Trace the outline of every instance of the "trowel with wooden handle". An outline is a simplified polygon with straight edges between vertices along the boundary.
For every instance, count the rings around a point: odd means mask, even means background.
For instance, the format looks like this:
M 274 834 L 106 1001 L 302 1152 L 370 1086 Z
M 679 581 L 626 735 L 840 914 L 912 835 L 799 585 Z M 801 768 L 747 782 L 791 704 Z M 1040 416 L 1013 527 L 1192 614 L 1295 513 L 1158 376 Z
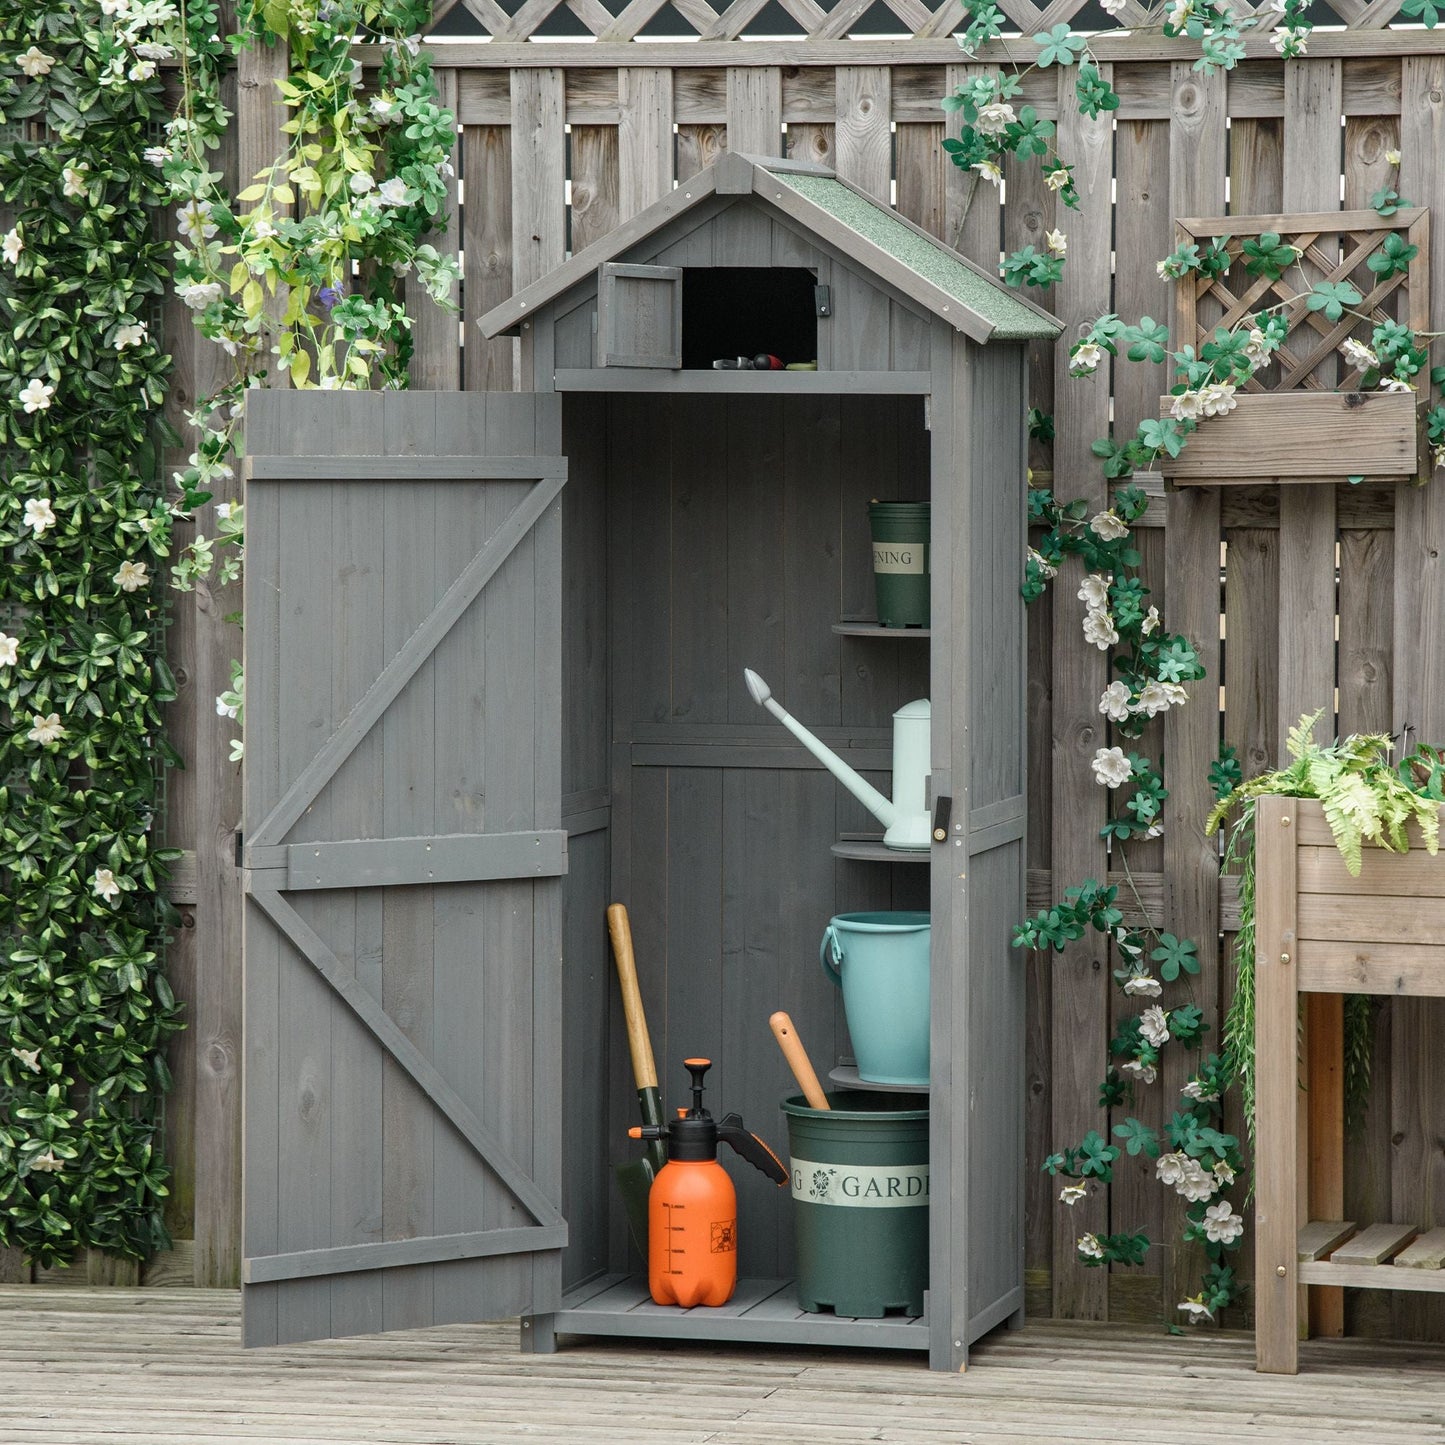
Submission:
M 664 1122 L 655 1064 L 639 987 L 629 919 L 625 905 L 616 902 L 607 908 L 607 921 L 621 990 L 629 1047 L 643 1125 L 660 1129 Z M 627 1213 L 630 1232 L 645 1261 L 648 1257 L 648 1200 L 654 1177 L 666 1162 L 666 1147 L 661 1137 L 650 1137 L 644 1156 L 615 1165 L 615 1173 Z

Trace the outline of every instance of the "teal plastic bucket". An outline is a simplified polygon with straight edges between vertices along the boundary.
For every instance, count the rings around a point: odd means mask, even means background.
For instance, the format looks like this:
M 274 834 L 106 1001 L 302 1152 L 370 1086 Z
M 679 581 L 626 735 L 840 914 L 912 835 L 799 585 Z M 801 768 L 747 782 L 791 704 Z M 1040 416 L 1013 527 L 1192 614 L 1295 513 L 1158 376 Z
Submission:
M 843 914 L 833 917 L 825 930 L 819 953 L 826 972 L 842 989 L 845 1012 L 861 1081 L 927 1089 L 929 1082 L 929 991 L 930 917 L 927 912 L 887 911 Z
M 927 627 L 930 622 L 930 504 L 925 502 L 873 502 L 869 506 L 877 611 L 880 624 L 891 627 Z
M 829 1093 L 830 1111 L 812 1109 L 801 1095 L 788 1098 L 781 1103 L 788 1120 L 791 1184 L 794 1206 L 798 1303 L 807 1312 L 833 1311 L 841 1317 L 880 1318 L 891 1310 L 921 1316 L 928 1282 L 929 1153 L 927 1100 L 862 1091 Z

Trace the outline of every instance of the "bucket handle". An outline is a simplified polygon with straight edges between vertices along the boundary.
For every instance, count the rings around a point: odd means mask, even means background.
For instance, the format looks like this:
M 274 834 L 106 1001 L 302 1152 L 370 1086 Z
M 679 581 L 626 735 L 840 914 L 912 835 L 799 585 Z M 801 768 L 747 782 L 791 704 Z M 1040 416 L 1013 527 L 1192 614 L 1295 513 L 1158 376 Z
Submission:
M 843 949 L 833 924 L 829 923 L 825 929 L 820 945 L 820 961 L 826 974 L 836 985 L 841 986 L 841 970 L 844 960 Z

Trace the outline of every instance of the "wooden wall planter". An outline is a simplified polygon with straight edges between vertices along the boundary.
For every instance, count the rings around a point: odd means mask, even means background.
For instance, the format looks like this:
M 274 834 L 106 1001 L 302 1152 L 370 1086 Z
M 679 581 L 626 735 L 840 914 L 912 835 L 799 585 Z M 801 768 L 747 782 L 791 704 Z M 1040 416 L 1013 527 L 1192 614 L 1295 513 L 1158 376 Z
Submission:
M 1160 470 L 1176 484 L 1252 484 L 1268 478 L 1284 483 L 1342 480 L 1351 476 L 1412 477 L 1418 472 L 1416 397 L 1413 393 L 1355 392 L 1278 392 L 1239 397 L 1236 409 L 1225 416 L 1203 420 L 1178 458 L 1163 458 Z M 1164 398 L 1161 414 L 1167 416 L 1172 398 Z
M 1301 1089 L 1297 1032 L 1300 993 L 1445 996 L 1445 854 L 1429 855 L 1416 837 L 1404 855 L 1369 847 L 1359 877 L 1349 875 L 1317 800 L 1260 798 L 1256 821 L 1256 1305 L 1257 1369 L 1295 1374 L 1308 1286 L 1445 1292 L 1445 1220 L 1380 1221 L 1361 1228 L 1354 1221 L 1314 1220 L 1299 1161 L 1311 1153 L 1306 1106 L 1327 1088 L 1323 1074 L 1339 1060 L 1322 1058 L 1315 1042 L 1307 1043 L 1305 1089 Z M 1336 1154 L 1342 1149 L 1342 1129 L 1331 1119 L 1325 1125 Z

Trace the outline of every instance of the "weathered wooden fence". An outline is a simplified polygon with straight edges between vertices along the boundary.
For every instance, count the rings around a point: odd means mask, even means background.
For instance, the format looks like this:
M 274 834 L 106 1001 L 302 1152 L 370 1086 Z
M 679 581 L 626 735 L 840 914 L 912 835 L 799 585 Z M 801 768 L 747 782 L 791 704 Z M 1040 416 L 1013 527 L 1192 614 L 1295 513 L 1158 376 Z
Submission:
M 501 390 L 514 385 L 514 341 L 485 342 L 474 319 L 705 166 L 723 147 L 819 160 L 986 265 L 1057 226 L 1069 235 L 1069 267 L 1048 302 L 1072 331 L 1104 311 L 1168 318 L 1172 299 L 1154 264 L 1173 248 L 1173 217 L 1362 207 L 1388 181 L 1417 205 L 1445 205 L 1445 38 L 1420 30 L 1383 30 L 1397 5 L 1332 0 L 1353 30 L 1312 35 L 1309 58 L 1284 65 L 1261 37 L 1233 73 L 1201 78 L 1179 46 L 1147 36 L 1103 35 L 1094 48 L 1122 103 L 1097 121 L 1079 113 L 1069 71 L 1029 73 L 1021 98 L 1058 124 L 1058 152 L 1074 165 L 1082 206 L 1065 212 L 1033 166 L 1009 168 L 1003 190 L 970 186 L 946 161 L 940 101 L 971 68 L 948 34 L 961 23 L 959 1 L 885 0 L 908 39 L 846 39 L 867 4 L 780 0 L 802 38 L 740 42 L 763 0 L 737 0 L 720 15 L 703 0 L 671 0 L 698 38 L 688 43 L 633 39 L 663 8 L 663 0 L 632 0 L 616 19 L 595 0 L 567 0 L 596 44 L 533 37 L 557 0 L 527 0 L 511 18 L 489 0 L 465 0 L 495 38 L 436 46 L 442 92 L 460 119 L 455 205 L 443 245 L 463 255 L 462 326 L 419 301 L 415 386 Z M 1320 707 L 1341 731 L 1413 729 L 1423 739 L 1445 741 L 1445 502 L 1440 491 L 1363 484 L 1174 491 L 1151 506 L 1141 532 L 1146 574 L 1170 626 L 1197 640 L 1210 677 L 1142 746 L 1164 762 L 1171 795 L 1164 838 L 1131 846 L 1123 905 L 1200 944 L 1203 969 L 1193 985 L 1216 1036 L 1238 910 L 1202 824 L 1212 800 L 1205 772 L 1226 739 L 1251 773 L 1275 764 L 1288 726 Z M 197 854 L 172 965 L 192 1026 L 178 1041 L 169 1137 L 178 1176 L 173 1227 L 194 1245 L 152 1273 L 231 1283 L 238 1272 L 238 897 L 234 860 L 238 789 L 213 704 L 239 642 L 222 619 L 239 602 L 203 591 L 179 602 L 171 646 L 183 686 L 173 728 L 190 767 L 171 781 L 171 836 Z M 1097 703 L 1108 677 L 1106 657 L 1084 643 L 1068 574 L 1031 613 L 1031 893 L 1038 904 L 1083 878 L 1123 877 L 1098 836 L 1107 803 L 1087 764 L 1108 733 Z M 1445 1057 L 1438 1048 L 1445 1008 L 1432 1001 L 1395 999 L 1379 1015 L 1372 1102 L 1344 1166 L 1348 1217 L 1445 1223 Z M 1028 1253 L 1034 1310 L 1088 1318 L 1172 1318 L 1194 1268 L 1182 1250 L 1156 1249 L 1140 1272 L 1082 1269 L 1073 1242 L 1083 1231 L 1145 1228 L 1168 1243 L 1179 1215 L 1144 1161 L 1126 1159 L 1112 1190 L 1065 1212 L 1043 1174 L 1029 1184 Z M 1105 950 L 1081 942 L 1059 961 L 1019 962 L 1030 971 L 1028 1151 L 1032 1160 L 1104 1123 L 1094 1100 L 1119 1002 Z M 1124 363 L 1090 381 L 1069 380 L 1064 347 L 1039 350 L 1031 370 L 1034 402 L 1055 416 L 1056 440 L 1032 459 L 1061 495 L 1103 505 L 1107 488 L 1089 444 L 1110 425 L 1129 433 L 1168 388 L 1162 366 Z M 1350 1323 L 1362 1332 L 1445 1334 L 1445 1301 L 1359 1295 Z M 180 313 L 166 330 L 178 360 L 178 414 L 215 366 Z M 262 63 L 241 77 L 242 172 L 269 128 Z M 1187 1072 L 1173 1059 L 1132 1111 L 1163 1120 Z M 1003 4 L 1025 34 L 1068 18 L 1079 5 Z M 1445 224 L 1434 225 L 1431 261 L 1433 324 L 1445 330 Z

